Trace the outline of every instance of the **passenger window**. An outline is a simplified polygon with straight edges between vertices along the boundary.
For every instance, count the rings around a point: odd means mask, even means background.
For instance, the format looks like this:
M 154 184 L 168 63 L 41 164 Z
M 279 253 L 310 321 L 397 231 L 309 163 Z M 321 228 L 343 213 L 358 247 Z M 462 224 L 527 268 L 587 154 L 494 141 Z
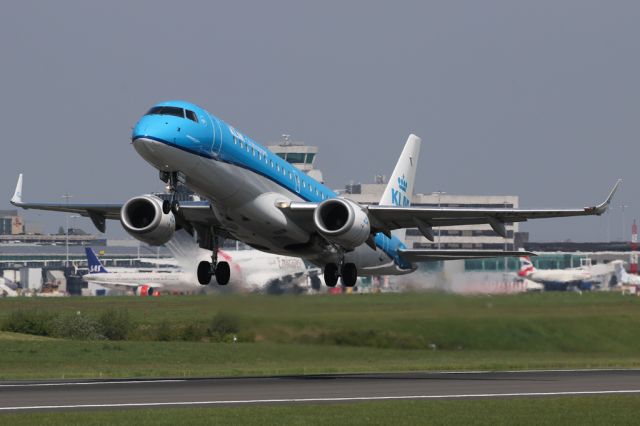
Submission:
M 305 188 L 306 188 L 306 181 L 303 180 L 302 183 L 302 187 Z
M 234 137 L 233 139 L 234 143 L 234 145 L 237 145 L 237 138 Z
M 186 118 L 187 118 L 197 123 L 198 121 L 196 114 L 192 111 L 188 110 L 184 110 L 186 111 Z
M 243 143 L 241 140 L 239 143 L 240 148 L 242 149 L 243 147 Z
M 277 164 L 276 169 L 279 173 L 280 171 L 280 166 L 278 165 Z
M 274 163 L 272 159 L 270 162 L 271 169 L 272 168 L 274 167 Z

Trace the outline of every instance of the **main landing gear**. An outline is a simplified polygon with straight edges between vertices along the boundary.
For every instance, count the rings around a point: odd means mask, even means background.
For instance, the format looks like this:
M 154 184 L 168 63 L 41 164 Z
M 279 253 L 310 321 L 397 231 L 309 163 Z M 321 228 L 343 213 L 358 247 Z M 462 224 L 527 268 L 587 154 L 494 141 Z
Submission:
M 198 280 L 201 285 L 207 285 L 210 283 L 212 276 L 215 276 L 218 285 L 227 285 L 230 279 L 230 267 L 228 262 L 224 261 L 218 261 L 217 257 L 219 245 L 221 244 L 219 239 L 217 236 L 213 236 L 213 243 L 211 248 L 212 254 L 211 262 L 205 261 L 200 262 L 197 269 L 197 274 Z
M 230 267 L 227 261 L 215 262 L 201 261 L 198 266 L 197 272 L 198 280 L 201 285 L 207 285 L 210 283 L 212 276 L 215 276 L 216 282 L 220 285 L 227 285 L 230 279 Z
M 343 260 L 339 263 L 343 265 L 340 269 L 336 263 L 327 263 L 324 268 L 324 276 L 325 284 L 329 287 L 335 287 L 340 276 L 342 279 L 342 284 L 346 287 L 352 287 L 356 284 L 357 278 L 357 269 L 354 263 L 344 263 Z
M 162 176 L 161 174 L 161 179 L 168 183 L 169 189 L 171 195 L 170 200 L 164 200 L 163 202 L 162 209 L 164 214 L 169 214 L 170 211 L 174 214 L 178 214 L 180 210 L 180 206 L 179 202 L 175 198 L 175 194 L 177 189 L 178 183 L 178 172 L 168 172 Z

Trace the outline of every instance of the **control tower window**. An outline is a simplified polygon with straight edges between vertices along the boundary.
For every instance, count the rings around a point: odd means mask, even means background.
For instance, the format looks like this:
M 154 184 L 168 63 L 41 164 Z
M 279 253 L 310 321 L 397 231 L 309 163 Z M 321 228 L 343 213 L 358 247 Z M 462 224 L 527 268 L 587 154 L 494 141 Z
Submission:
M 291 163 L 297 164 L 304 163 L 304 153 L 288 153 L 286 160 Z
M 176 107 L 166 106 L 156 106 L 158 107 L 153 107 L 148 111 L 146 115 L 170 115 L 183 118 L 185 117 L 184 113 L 184 109 Z
M 187 118 L 197 123 L 198 121 L 196 114 L 193 111 L 189 110 L 185 110 L 186 112 L 186 118 Z

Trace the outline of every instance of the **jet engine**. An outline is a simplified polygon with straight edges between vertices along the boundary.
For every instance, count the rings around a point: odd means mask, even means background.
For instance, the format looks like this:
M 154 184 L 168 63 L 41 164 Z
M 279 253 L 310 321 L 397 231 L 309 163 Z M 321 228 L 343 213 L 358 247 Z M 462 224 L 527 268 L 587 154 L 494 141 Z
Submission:
M 133 198 L 127 201 L 123 206 L 120 213 L 120 221 L 125 230 L 133 237 L 145 243 L 155 246 L 163 245 L 171 239 L 175 231 L 175 218 L 172 212 L 164 213 L 162 208 L 163 200 L 156 196 L 152 195 L 141 195 Z
M 135 291 L 135 295 L 138 296 L 153 296 L 154 294 L 155 289 L 149 285 L 145 284 L 146 285 L 141 285 L 136 288 Z
M 317 206 L 314 212 L 314 223 L 318 231 L 328 240 L 348 250 L 354 249 L 365 242 L 370 234 L 370 226 L 368 217 L 362 206 L 355 202 L 347 199 L 336 198 L 326 200 Z

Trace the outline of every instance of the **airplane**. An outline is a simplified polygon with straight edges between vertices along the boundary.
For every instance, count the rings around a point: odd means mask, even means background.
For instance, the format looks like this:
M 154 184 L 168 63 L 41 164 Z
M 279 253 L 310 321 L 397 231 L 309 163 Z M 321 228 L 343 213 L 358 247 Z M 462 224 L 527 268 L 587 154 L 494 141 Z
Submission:
M 199 290 L 201 287 L 194 285 L 194 278 L 193 274 L 173 269 L 159 269 L 152 272 L 135 270 L 127 271 L 109 272 L 104 266 L 91 247 L 86 247 L 85 249 L 88 265 L 88 273 L 83 276 L 83 280 L 108 288 L 131 290 L 136 296 L 150 296 L 157 295 L 162 291 L 178 291 L 178 292 Z
M 520 260 L 521 267 L 518 273 L 519 276 L 528 280 L 544 285 L 545 290 L 566 290 L 569 288 L 576 288 L 582 290 L 589 290 L 594 284 L 598 284 L 602 281 L 601 277 L 611 272 L 611 267 L 603 264 L 604 268 L 598 268 L 597 266 L 561 269 L 536 269 L 528 256 L 522 256 Z
M 172 194 L 180 182 L 201 197 L 201 201 L 179 202 L 174 198 L 165 201 L 154 195 L 135 196 L 123 204 L 26 203 L 22 199 L 22 175 L 19 176 L 12 202 L 16 207 L 75 213 L 89 217 L 101 233 L 105 231 L 106 219 L 119 220 L 126 231 L 135 238 L 152 245 L 161 245 L 170 240 L 176 229 L 184 229 L 197 236 L 200 247 L 210 251 L 211 259 L 200 261 L 197 271 L 198 282 L 206 286 L 214 275 L 219 285 L 227 285 L 231 273 L 228 261 L 218 259 L 218 249 L 226 238 L 235 239 L 261 251 L 303 258 L 323 269 L 325 285 L 333 288 L 340 278 L 345 287 L 354 287 L 358 276 L 408 274 L 416 270 L 419 262 L 533 254 L 519 251 L 412 249 L 404 244 L 405 228 L 417 228 L 429 241 L 434 239 L 433 227 L 457 226 L 467 224 L 489 224 L 497 234 L 506 237 L 505 224 L 541 218 L 600 215 L 606 211 L 621 181 L 617 181 L 604 203 L 580 209 L 544 210 L 410 207 L 421 139 L 413 133 L 409 136 L 378 205 L 363 205 L 338 194 L 202 108 L 182 100 L 158 103 L 139 119 L 132 132 L 131 143 L 136 152 L 159 172 L 160 179 L 169 185 Z
M 615 260 L 617 261 L 610 262 L 614 265 L 614 269 L 616 276 L 619 285 L 625 285 L 640 286 L 640 276 L 632 274 L 627 273 L 624 267 L 624 262 L 620 260 Z

